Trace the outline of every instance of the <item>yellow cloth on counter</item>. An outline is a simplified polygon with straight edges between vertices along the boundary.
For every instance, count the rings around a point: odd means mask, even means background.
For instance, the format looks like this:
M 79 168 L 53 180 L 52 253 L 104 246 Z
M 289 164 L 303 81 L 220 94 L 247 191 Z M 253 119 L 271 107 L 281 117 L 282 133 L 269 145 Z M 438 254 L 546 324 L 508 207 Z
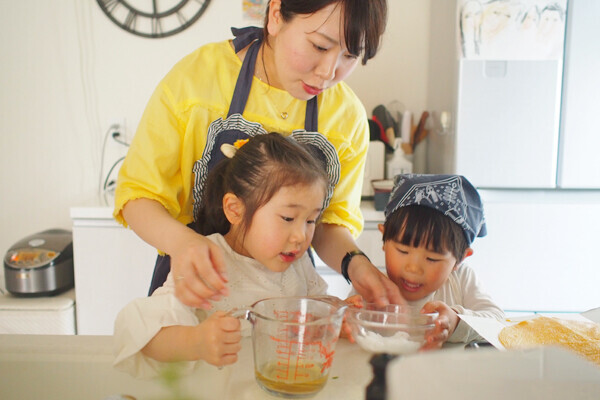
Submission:
M 204 45 L 178 62 L 159 84 L 148 103 L 119 174 L 115 198 L 114 218 L 126 226 L 121 210 L 130 199 L 145 198 L 156 200 L 164 206 L 174 218 L 187 225 L 193 220 L 193 164 L 201 158 L 205 145 L 208 126 L 215 120 L 226 117 L 242 63 L 228 41 Z M 356 238 L 362 230 L 363 222 L 360 206 L 364 168 L 369 140 L 367 113 L 355 94 L 345 83 L 341 82 L 318 95 L 318 129 L 334 145 L 341 164 L 340 179 L 329 206 L 322 216 L 322 222 L 346 226 Z M 254 77 L 248 101 L 243 116 L 246 120 L 260 123 L 266 131 L 287 134 L 304 127 L 306 101 L 296 99 L 285 91 L 270 86 Z
M 600 366 L 600 325 L 590 322 L 576 321 L 547 317 L 538 317 L 533 319 L 524 321 L 514 325 L 503 328 L 499 335 L 499 340 L 507 349 L 532 347 L 540 345 L 556 345 L 564 347 L 581 355 Z

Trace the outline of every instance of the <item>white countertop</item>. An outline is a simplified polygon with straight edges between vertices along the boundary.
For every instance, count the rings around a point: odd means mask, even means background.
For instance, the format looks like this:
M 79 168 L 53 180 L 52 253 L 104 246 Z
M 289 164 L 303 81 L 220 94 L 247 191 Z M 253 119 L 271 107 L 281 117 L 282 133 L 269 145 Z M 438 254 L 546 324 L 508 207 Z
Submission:
M 118 227 L 122 226 L 113 218 L 113 208 L 106 206 L 84 206 L 80 207 L 70 207 L 70 215 L 73 222 L 73 226 L 89 226 L 112 227 Z
M 85 207 L 71 207 L 70 212 L 71 219 L 113 219 L 112 213 L 113 209 L 112 207 L 102 206 L 89 206 Z
M 139 400 L 164 398 L 166 388 L 157 380 L 139 380 L 113 368 L 112 336 L 0 335 L 0 397 L 4 400 L 42 399 L 47 400 L 83 399 L 102 400 L 112 395 L 127 394 Z M 260 388 L 255 381 L 253 366 L 251 338 L 244 338 L 237 363 L 221 370 L 205 363 L 193 373 L 182 380 L 182 389 L 190 398 L 206 400 L 243 399 L 275 399 Z M 354 400 L 364 399 L 364 390 L 372 378 L 369 354 L 345 340 L 339 340 L 329 379 L 324 389 L 313 398 Z
M 463 350 L 463 345 L 451 345 L 447 349 L 401 357 L 392 362 L 388 374 L 389 385 L 417 393 L 439 393 L 434 397 L 415 396 L 406 398 L 443 398 L 447 400 L 463 400 L 467 398 L 486 398 L 502 400 L 508 389 L 512 389 L 510 398 L 527 399 L 555 398 L 552 393 L 572 393 L 571 399 L 598 399 L 593 394 L 600 394 L 600 368 L 561 349 L 549 352 L 544 349 L 508 352 L 493 349 Z M 113 395 L 129 395 L 138 400 L 166 398 L 168 393 L 161 381 L 136 379 L 113 368 L 112 336 L 0 335 L 0 397 L 4 400 L 41 399 L 48 400 L 106 400 Z M 237 363 L 220 370 L 208 364 L 203 364 L 191 374 L 183 378 L 180 385 L 183 394 L 192 399 L 213 400 L 276 399 L 262 390 L 254 380 L 251 338 L 244 338 Z M 364 400 L 366 388 L 372 379 L 372 369 L 369 363 L 371 355 L 342 338 L 337 345 L 329 379 L 324 389 L 315 396 L 313 400 Z M 547 397 L 535 396 L 532 390 L 542 390 Z M 514 392 L 516 383 L 521 390 Z

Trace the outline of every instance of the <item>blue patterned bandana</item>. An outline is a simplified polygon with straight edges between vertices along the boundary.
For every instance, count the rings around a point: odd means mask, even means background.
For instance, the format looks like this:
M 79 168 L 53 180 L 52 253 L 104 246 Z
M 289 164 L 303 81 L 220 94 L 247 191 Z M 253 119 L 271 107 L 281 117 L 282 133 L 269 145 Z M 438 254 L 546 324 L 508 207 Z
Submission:
M 473 243 L 475 237 L 484 237 L 487 233 L 482 202 L 478 192 L 467 179 L 459 175 L 415 174 L 401 174 L 394 177 L 394 187 L 390 195 L 390 199 L 384 212 L 386 219 L 398 208 L 413 205 L 418 205 L 432 208 L 449 217 L 462 228 L 469 245 Z

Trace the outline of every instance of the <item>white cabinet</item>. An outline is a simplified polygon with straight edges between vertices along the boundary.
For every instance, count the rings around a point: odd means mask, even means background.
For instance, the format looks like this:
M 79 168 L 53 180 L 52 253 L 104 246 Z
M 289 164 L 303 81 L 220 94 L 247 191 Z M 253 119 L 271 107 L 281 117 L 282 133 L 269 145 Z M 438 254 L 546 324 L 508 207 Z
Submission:
M 135 298 L 147 296 L 157 254 L 156 250 L 141 240 L 134 232 L 119 225 L 112 219 L 112 208 L 104 207 L 91 207 L 87 208 L 71 208 L 71 216 L 73 223 L 74 262 L 77 332 L 83 335 L 112 335 L 115 317 L 123 306 Z
M 484 286 L 503 309 L 522 311 L 584 311 L 600 306 L 600 265 L 597 254 L 597 244 L 600 237 L 600 193 L 593 191 L 540 191 L 524 190 L 504 191 L 482 190 L 488 230 L 486 237 L 476 239 L 473 246 L 474 254 L 467 261 L 476 271 Z
M 75 295 L 72 289 L 54 296 L 36 297 L 16 297 L 5 291 L 5 287 L 3 285 L 0 289 L 0 334 L 58 335 L 72 335 L 76 334 L 75 311 Z M 4 277 L 0 275 L 0 282 L 4 281 Z

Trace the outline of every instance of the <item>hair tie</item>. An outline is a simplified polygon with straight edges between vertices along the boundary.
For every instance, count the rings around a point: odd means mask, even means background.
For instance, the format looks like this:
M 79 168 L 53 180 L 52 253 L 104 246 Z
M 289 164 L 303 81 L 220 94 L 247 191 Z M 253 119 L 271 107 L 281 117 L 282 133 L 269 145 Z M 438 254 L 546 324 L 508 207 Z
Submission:
M 250 139 L 238 139 L 232 144 L 234 145 L 226 143 L 221 145 L 220 149 L 221 151 L 226 157 L 231 159 L 236 154 L 237 150 L 247 143 Z
M 224 156 L 230 159 L 234 156 L 237 150 L 237 148 L 230 144 L 226 143 L 221 145 L 220 149 Z

